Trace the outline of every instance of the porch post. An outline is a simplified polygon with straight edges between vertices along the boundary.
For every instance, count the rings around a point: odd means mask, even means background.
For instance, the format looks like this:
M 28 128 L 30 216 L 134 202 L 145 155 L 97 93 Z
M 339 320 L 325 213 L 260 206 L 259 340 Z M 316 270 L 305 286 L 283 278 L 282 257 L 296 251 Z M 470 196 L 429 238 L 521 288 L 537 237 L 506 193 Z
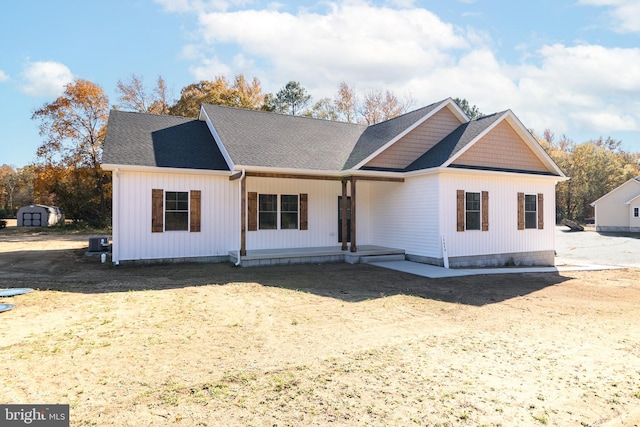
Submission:
M 246 189 L 246 181 L 247 177 L 243 176 L 240 183 L 241 187 L 241 237 L 240 256 L 246 256 L 246 220 L 247 212 Z
M 341 214 L 341 225 L 340 223 L 341 228 L 342 244 L 341 250 L 346 252 L 347 248 L 347 232 L 348 234 L 347 225 L 347 180 L 343 178 L 342 182 L 342 191 Z
M 356 217 L 357 219 L 356 210 L 357 203 L 356 200 L 356 177 L 352 176 L 351 179 L 351 238 L 350 252 L 357 252 L 356 237 Z

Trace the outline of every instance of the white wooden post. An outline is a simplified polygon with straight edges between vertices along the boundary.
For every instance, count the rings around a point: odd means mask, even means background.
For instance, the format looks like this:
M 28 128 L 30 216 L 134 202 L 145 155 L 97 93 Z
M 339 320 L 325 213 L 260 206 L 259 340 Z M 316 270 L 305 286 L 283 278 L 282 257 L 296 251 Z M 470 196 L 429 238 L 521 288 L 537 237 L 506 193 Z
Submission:
M 445 268 L 449 269 L 449 264 L 447 248 L 444 235 L 442 235 L 441 241 L 443 258 L 444 266 Z

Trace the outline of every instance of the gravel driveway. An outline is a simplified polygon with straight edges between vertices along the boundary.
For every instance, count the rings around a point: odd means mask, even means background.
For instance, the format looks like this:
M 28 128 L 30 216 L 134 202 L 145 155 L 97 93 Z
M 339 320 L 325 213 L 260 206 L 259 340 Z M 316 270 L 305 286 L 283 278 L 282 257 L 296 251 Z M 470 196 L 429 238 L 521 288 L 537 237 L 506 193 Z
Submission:
M 567 227 L 561 226 L 556 228 L 556 240 L 555 244 L 557 254 L 556 265 L 571 263 L 586 263 L 640 268 L 640 233 L 599 233 L 594 231 L 572 232 L 568 231 Z

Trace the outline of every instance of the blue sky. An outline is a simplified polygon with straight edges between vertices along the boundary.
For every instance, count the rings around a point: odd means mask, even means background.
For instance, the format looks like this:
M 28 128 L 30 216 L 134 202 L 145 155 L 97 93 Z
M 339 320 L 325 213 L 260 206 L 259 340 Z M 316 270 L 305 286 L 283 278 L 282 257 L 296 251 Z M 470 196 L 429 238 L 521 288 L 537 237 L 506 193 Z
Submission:
M 7 2 L 0 7 L 0 163 L 21 167 L 34 161 L 39 143 L 38 122 L 31 120 L 32 111 L 60 95 L 65 84 L 78 77 L 101 85 L 113 105 L 117 103 L 116 83 L 136 73 L 149 87 L 162 74 L 176 99 L 183 86 L 219 75 L 257 77 L 266 92 L 276 92 L 292 79 L 300 82 L 316 100 L 334 95 L 341 80 L 352 84 L 360 95 L 370 90 L 391 90 L 400 97 L 412 97 L 415 109 L 450 96 L 465 98 L 486 114 L 511 108 L 526 126 L 540 133 L 548 128 L 579 143 L 607 135 L 623 141 L 624 149 L 640 152 L 640 0 L 540 0 L 533 2 L 490 0 L 287 1 L 231 0 L 154 0 L 66 1 L 36 0 Z

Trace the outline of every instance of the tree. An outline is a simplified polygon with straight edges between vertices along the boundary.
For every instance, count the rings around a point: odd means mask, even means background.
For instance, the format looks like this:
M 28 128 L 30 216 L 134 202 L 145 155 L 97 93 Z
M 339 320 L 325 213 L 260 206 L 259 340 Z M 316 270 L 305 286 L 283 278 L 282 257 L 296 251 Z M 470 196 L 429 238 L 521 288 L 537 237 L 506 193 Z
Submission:
M 570 179 L 557 185 L 556 196 L 557 220 L 565 218 L 582 221 L 592 215 L 591 203 L 618 186 L 640 173 L 638 162 L 639 154 L 628 153 L 621 149 L 621 141 L 615 140 L 611 138 L 591 140 L 581 144 L 576 144 L 565 136 L 556 142 L 554 133 L 546 129 L 542 138 L 536 137 L 542 146 L 563 171 Z
M 234 82 L 232 89 L 236 94 L 236 106 L 240 108 L 251 109 L 261 109 L 264 101 L 264 95 L 262 90 L 260 81 L 255 76 L 249 84 L 243 74 L 239 74 L 234 77 Z
M 159 114 L 166 114 L 170 111 L 167 99 L 167 91 L 166 84 L 163 78 L 159 76 L 157 81 L 157 85 L 154 89 L 151 95 L 144 86 L 142 77 L 132 74 L 128 82 L 123 82 L 119 80 L 117 84 L 117 91 L 120 95 L 119 99 L 122 107 L 126 109 L 144 113 Z
M 373 90 L 366 93 L 363 102 L 359 107 L 359 111 L 364 121 L 369 125 L 373 125 L 396 117 L 406 112 L 411 105 L 412 101 L 401 102 L 394 93 L 388 90 L 384 92 L 377 90 Z
M 19 181 L 19 174 L 15 167 L 5 164 L 0 167 L 0 219 L 6 215 L 11 216 L 15 215 L 14 194 Z
M 74 219 L 85 220 L 95 225 L 103 225 L 109 217 L 109 211 L 107 203 L 109 176 L 101 170 L 100 166 L 110 102 L 100 86 L 86 80 L 78 79 L 66 85 L 64 93 L 54 101 L 44 105 L 33 113 L 32 119 L 40 121 L 40 135 L 46 138 L 36 152 L 40 162 L 38 170 L 39 175 L 51 175 L 44 182 L 45 189 L 58 193 L 58 204 Z
M 339 116 L 336 108 L 332 102 L 330 98 L 324 98 L 319 101 L 310 109 L 306 110 L 303 114 L 304 116 L 321 119 L 333 121 L 337 121 Z
M 218 76 L 212 81 L 204 80 L 184 87 L 181 91 L 181 97 L 170 109 L 171 114 L 194 118 L 198 117 L 201 105 L 205 103 L 216 105 L 224 105 L 234 107 L 252 109 L 261 109 L 264 99 L 259 79 L 255 78 L 249 84 L 243 75 L 239 74 L 234 78 L 234 82 L 230 83 L 224 76 Z
M 338 91 L 334 98 L 334 104 L 337 112 L 342 120 L 351 123 L 357 123 L 357 100 L 354 88 L 350 87 L 347 82 L 341 82 L 338 87 Z
M 312 98 L 307 92 L 305 88 L 301 86 L 299 82 L 294 81 L 290 81 L 275 95 L 274 102 L 274 111 L 294 115 L 300 115 L 310 103 Z
M 470 106 L 469 102 L 465 99 L 455 98 L 454 101 L 463 111 L 469 118 L 469 119 L 474 120 L 486 116 L 482 113 L 481 113 L 476 105 Z

